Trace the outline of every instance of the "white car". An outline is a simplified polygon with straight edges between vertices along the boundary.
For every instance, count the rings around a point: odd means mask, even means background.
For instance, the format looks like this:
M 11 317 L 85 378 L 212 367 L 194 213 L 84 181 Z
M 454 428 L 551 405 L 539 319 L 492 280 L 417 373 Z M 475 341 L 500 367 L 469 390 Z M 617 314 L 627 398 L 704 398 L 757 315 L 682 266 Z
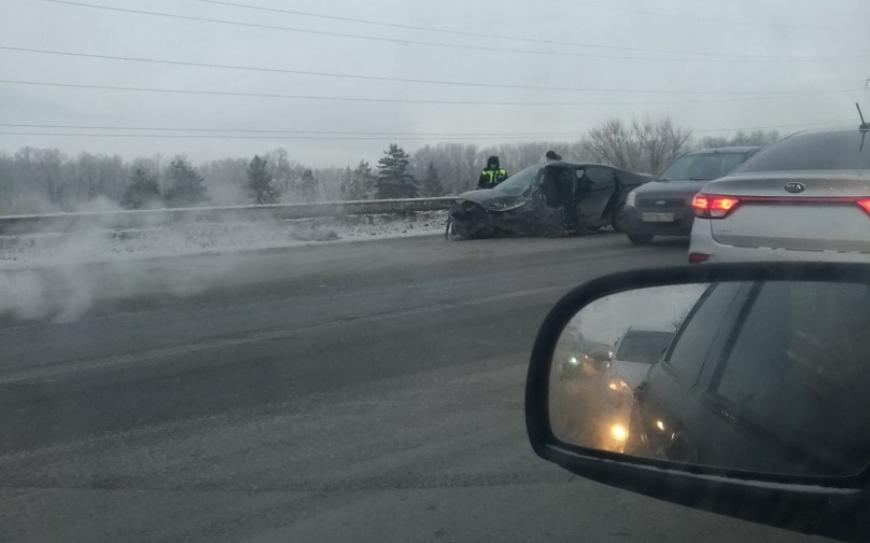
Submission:
M 762 150 L 727 176 L 706 184 L 694 198 L 692 205 L 696 218 L 692 229 L 689 256 L 690 263 L 734 261 L 794 260 L 870 262 L 870 126 L 863 124 L 859 129 L 799 133 Z
M 644 381 L 651 365 L 657 362 L 668 348 L 674 336 L 674 330 L 651 330 L 629 329 L 617 343 L 609 369 L 612 377 L 608 383 L 608 388 L 616 392 L 624 390 L 631 392 Z

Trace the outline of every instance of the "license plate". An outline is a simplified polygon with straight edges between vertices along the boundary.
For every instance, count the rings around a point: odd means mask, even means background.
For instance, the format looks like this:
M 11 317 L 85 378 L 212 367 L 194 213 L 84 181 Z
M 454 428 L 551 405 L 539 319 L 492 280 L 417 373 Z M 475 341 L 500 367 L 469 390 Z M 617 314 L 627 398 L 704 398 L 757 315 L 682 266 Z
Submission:
M 643 222 L 674 222 L 675 218 L 674 213 L 643 213 L 642 218 Z

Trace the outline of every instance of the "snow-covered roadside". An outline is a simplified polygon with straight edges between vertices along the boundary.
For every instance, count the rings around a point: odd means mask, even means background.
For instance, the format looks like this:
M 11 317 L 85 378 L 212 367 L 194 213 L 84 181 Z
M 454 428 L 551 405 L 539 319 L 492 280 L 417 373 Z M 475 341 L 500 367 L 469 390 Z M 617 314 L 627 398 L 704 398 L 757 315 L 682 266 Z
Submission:
M 423 235 L 443 232 L 446 219 L 446 210 L 403 214 L 375 214 L 268 222 L 264 221 L 224 223 L 178 223 L 145 229 L 106 230 L 91 229 L 61 234 L 41 234 L 0 236 L 0 269 L 45 268 L 100 262 L 112 262 L 164 257 L 283 248 L 318 243 L 331 243 Z

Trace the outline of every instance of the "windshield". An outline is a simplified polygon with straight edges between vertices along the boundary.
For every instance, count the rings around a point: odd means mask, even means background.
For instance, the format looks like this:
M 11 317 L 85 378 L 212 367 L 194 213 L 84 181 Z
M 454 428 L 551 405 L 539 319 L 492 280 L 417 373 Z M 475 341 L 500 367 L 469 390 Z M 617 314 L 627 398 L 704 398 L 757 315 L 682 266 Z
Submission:
M 683 156 L 670 165 L 659 177 L 659 181 L 680 181 L 685 180 L 706 181 L 718 178 L 728 174 L 746 158 L 746 152 L 735 153 L 717 152 L 715 153 L 700 153 Z
M 620 341 L 616 355 L 616 360 L 635 362 L 647 364 L 652 364 L 658 361 L 667 348 L 674 335 L 672 332 L 638 331 L 631 331 Z
M 519 196 L 525 193 L 532 185 L 537 178 L 541 168 L 536 165 L 524 169 L 512 175 L 506 180 L 497 186 L 495 190 L 506 195 L 515 196 Z
M 835 132 L 800 134 L 787 139 L 760 152 L 738 168 L 737 172 L 792 171 L 807 170 L 855 170 L 870 169 L 870 133 L 857 130 Z

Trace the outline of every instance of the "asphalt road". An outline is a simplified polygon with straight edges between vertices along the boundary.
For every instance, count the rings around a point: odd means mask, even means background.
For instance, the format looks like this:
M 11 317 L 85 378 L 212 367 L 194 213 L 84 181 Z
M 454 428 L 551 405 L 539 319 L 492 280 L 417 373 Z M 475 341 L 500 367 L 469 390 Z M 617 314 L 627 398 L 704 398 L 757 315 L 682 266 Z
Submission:
M 526 362 L 538 324 L 558 297 L 581 281 L 613 271 L 685 262 L 686 246 L 676 243 L 634 249 L 621 236 L 603 235 L 573 239 L 509 239 L 456 242 L 430 237 L 317 246 L 280 251 L 213 256 L 30 272 L 26 283 L 41 285 L 39 309 L 25 311 L 33 320 L 5 316 L 0 333 L 0 539 L 10 541 L 587 541 L 797 541 L 795 534 L 686 509 L 581 480 L 533 456 L 525 437 L 522 395 Z

